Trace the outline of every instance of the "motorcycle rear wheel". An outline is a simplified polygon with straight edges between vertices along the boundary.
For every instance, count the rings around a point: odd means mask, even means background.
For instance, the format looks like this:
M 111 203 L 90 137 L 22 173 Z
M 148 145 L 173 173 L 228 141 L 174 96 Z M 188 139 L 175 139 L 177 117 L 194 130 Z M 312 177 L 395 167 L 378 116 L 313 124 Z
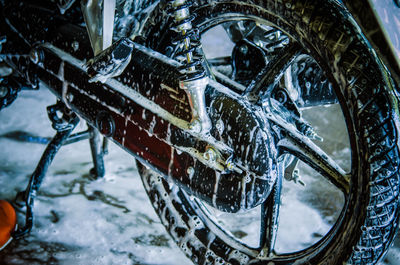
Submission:
M 298 42 L 304 50 L 316 60 L 333 86 L 344 115 L 351 147 L 351 176 L 349 193 L 345 194 L 346 202 L 339 218 L 332 228 L 322 239 L 312 246 L 297 252 L 280 255 L 261 256 L 258 251 L 231 239 L 219 226 L 212 223 L 197 199 L 192 199 L 183 191 L 138 162 L 138 168 L 146 190 L 155 209 L 170 235 L 192 261 L 197 264 L 333 264 L 376 264 L 386 253 L 396 233 L 399 214 L 399 166 L 400 162 L 398 146 L 398 102 L 394 95 L 390 76 L 377 57 L 346 10 L 335 1 L 236 1 L 194 0 L 192 11 L 198 14 L 193 22 L 202 32 L 225 21 L 240 20 L 249 20 L 272 25 Z M 148 46 L 161 52 L 171 43 L 169 32 L 173 22 L 161 7 L 151 17 L 143 32 Z

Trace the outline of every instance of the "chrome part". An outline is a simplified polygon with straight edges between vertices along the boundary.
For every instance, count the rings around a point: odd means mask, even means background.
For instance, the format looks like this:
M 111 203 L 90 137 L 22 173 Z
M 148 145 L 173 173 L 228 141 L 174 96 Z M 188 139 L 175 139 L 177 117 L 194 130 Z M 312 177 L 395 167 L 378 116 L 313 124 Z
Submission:
M 314 129 L 314 128 L 311 127 L 311 126 L 304 132 L 305 136 L 306 136 L 310 139 L 315 140 L 322 142 L 323 142 L 323 138 L 316 133 Z
M 195 172 L 194 168 L 192 167 L 188 167 L 187 169 L 187 173 L 190 179 L 191 178 L 192 178 Z
M 202 54 L 195 54 L 200 47 L 200 43 L 198 39 L 198 35 L 192 27 L 191 19 L 194 19 L 190 16 L 189 7 L 185 0 L 173 0 L 171 4 L 174 11 L 174 17 L 176 25 L 176 31 L 180 33 L 180 38 L 177 42 L 177 46 L 182 46 L 183 50 L 180 54 L 186 58 L 181 61 L 183 64 L 184 75 L 180 84 L 180 88 L 185 90 L 187 94 L 192 112 L 192 120 L 190 125 L 190 129 L 197 133 L 208 133 L 212 126 L 212 124 L 208 116 L 206 109 L 204 93 L 205 90 L 209 81 L 202 63 L 203 61 Z
M 86 26 L 91 44 L 93 50 L 95 55 L 99 54 L 103 50 L 102 43 L 102 25 L 103 27 L 102 20 L 102 0 L 81 0 L 81 7 L 86 25 Z
M 219 120 L 217 121 L 215 126 L 219 133 L 222 134 L 225 128 L 224 123 L 222 120 Z
M 242 169 L 233 161 L 232 157 L 231 157 L 227 159 L 225 163 L 226 167 L 228 170 L 237 172 L 238 174 L 242 174 L 244 171 L 244 169 Z
M 288 93 L 290 98 L 295 102 L 299 100 L 299 94 L 298 90 L 294 88 L 293 84 L 292 71 L 292 66 L 290 65 L 286 70 L 284 74 L 284 84 L 286 89 Z
M 112 43 L 115 10 L 116 0 L 82 0 L 81 6 L 89 36 L 91 44 L 93 50 L 95 55 L 98 55 L 102 51 L 110 46 Z
M 285 168 L 284 172 L 284 176 L 285 180 L 290 181 L 292 181 L 301 185 L 304 186 L 306 185 L 301 179 L 299 174 L 299 170 L 296 168 L 299 160 L 297 157 L 294 157 L 287 167 Z
M 206 76 L 199 79 L 183 81 L 180 82 L 180 88 L 184 90 L 187 94 L 192 112 L 191 129 L 197 133 L 207 133 L 211 129 L 212 125 L 210 118 L 208 116 L 206 109 L 205 98 L 204 93 L 210 79 Z
M 104 0 L 103 7 L 103 44 L 102 48 L 103 50 L 111 46 L 112 42 L 114 23 L 115 10 L 116 4 L 116 0 Z
M 307 186 L 306 185 L 302 180 L 299 174 L 299 170 L 297 169 L 296 168 L 293 172 L 292 179 L 294 182 L 299 184 L 303 186 Z
M 204 154 L 203 155 L 204 158 L 208 161 L 215 161 L 217 158 L 217 154 L 213 148 L 208 148 Z

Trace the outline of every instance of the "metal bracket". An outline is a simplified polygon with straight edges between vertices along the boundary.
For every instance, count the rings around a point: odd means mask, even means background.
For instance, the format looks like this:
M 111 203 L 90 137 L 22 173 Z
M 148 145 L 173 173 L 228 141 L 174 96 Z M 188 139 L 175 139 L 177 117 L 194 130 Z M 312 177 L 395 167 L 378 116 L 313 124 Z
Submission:
M 123 72 L 131 60 L 132 50 L 133 52 L 134 45 L 133 41 L 127 38 L 122 38 L 116 42 L 96 56 L 87 63 L 87 73 L 92 77 L 89 82 L 94 82 L 99 81 L 105 83 L 109 78 L 117 76 L 123 73 Z
M 208 84 L 209 80 L 210 79 L 206 76 L 194 80 L 190 80 L 180 81 L 180 88 L 186 91 L 192 112 L 192 120 L 190 125 L 190 129 L 197 133 L 207 133 L 212 129 L 212 124 L 210 119 L 207 113 L 205 101 L 205 90 Z

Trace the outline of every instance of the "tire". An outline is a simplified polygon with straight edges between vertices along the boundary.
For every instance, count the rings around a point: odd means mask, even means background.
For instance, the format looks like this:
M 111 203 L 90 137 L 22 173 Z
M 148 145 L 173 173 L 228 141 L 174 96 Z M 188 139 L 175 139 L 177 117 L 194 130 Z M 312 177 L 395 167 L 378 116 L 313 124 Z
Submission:
M 235 18 L 242 19 L 253 19 L 270 23 L 301 44 L 304 50 L 316 60 L 333 86 L 345 119 L 351 147 L 351 169 L 350 190 L 341 214 L 334 226 L 319 242 L 303 251 L 280 256 L 261 257 L 257 251 L 250 250 L 235 242 L 226 240 L 217 226 L 204 219 L 204 213 L 197 200 L 190 199 L 186 193 L 138 162 L 138 168 L 146 190 L 155 209 L 170 235 L 192 261 L 197 264 L 335 264 L 377 264 L 387 251 L 396 233 L 399 216 L 399 166 L 400 162 L 398 140 L 398 103 L 393 91 L 390 75 L 382 65 L 372 49 L 347 11 L 335 1 L 292 1 L 286 0 L 242 1 L 194 0 L 191 11 L 197 15 L 193 23 L 202 31 L 206 30 L 212 25 Z M 169 32 L 172 23 L 160 6 L 151 17 L 142 33 L 148 46 L 165 53 L 165 47 L 171 43 Z

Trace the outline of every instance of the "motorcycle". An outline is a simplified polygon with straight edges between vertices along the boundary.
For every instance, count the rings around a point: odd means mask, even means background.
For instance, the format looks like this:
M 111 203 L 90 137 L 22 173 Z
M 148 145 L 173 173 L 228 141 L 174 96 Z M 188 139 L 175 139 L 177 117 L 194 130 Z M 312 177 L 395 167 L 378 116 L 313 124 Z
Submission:
M 12 104 L 22 89 L 37 89 L 44 84 L 58 99 L 57 104 L 47 107 L 48 115 L 56 134 L 48 144 L 25 190 L 16 195 L 15 205 L 25 209 L 25 225 L 10 234 L 14 238 L 20 238 L 31 231 L 33 223 L 33 205 L 37 192 L 54 157 L 63 144 L 89 139 L 94 165 L 91 175 L 99 179 L 105 175 L 103 158 L 108 138 L 134 157 L 145 188 L 156 211 L 171 237 L 195 264 L 376 264 L 383 258 L 396 234 L 399 215 L 399 86 L 400 82 L 399 27 L 387 28 L 373 1 L 313 1 L 289 0 L 271 1 L 182 0 L 162 1 L 155 0 L 97 1 L 11 1 L 1 0 L 0 51 L 2 70 L 0 96 L 0 109 Z M 284 181 L 302 183 L 297 174 L 301 163 L 326 181 L 344 200 L 330 230 L 312 245 L 300 251 L 281 253 L 275 249 Z M 322 138 L 306 116 L 307 110 L 335 104 L 340 111 L 350 152 L 345 162 L 341 161 L 321 145 Z M 255 247 L 245 243 L 219 223 L 217 211 L 236 215 L 257 208 L 260 222 L 259 239 Z M 229 55 L 208 57 L 203 37 L 214 28 L 223 29 L 233 44 Z M 72 134 L 80 119 L 89 123 L 88 131 Z M 388 1 L 379 5 L 386 10 L 400 3 Z

